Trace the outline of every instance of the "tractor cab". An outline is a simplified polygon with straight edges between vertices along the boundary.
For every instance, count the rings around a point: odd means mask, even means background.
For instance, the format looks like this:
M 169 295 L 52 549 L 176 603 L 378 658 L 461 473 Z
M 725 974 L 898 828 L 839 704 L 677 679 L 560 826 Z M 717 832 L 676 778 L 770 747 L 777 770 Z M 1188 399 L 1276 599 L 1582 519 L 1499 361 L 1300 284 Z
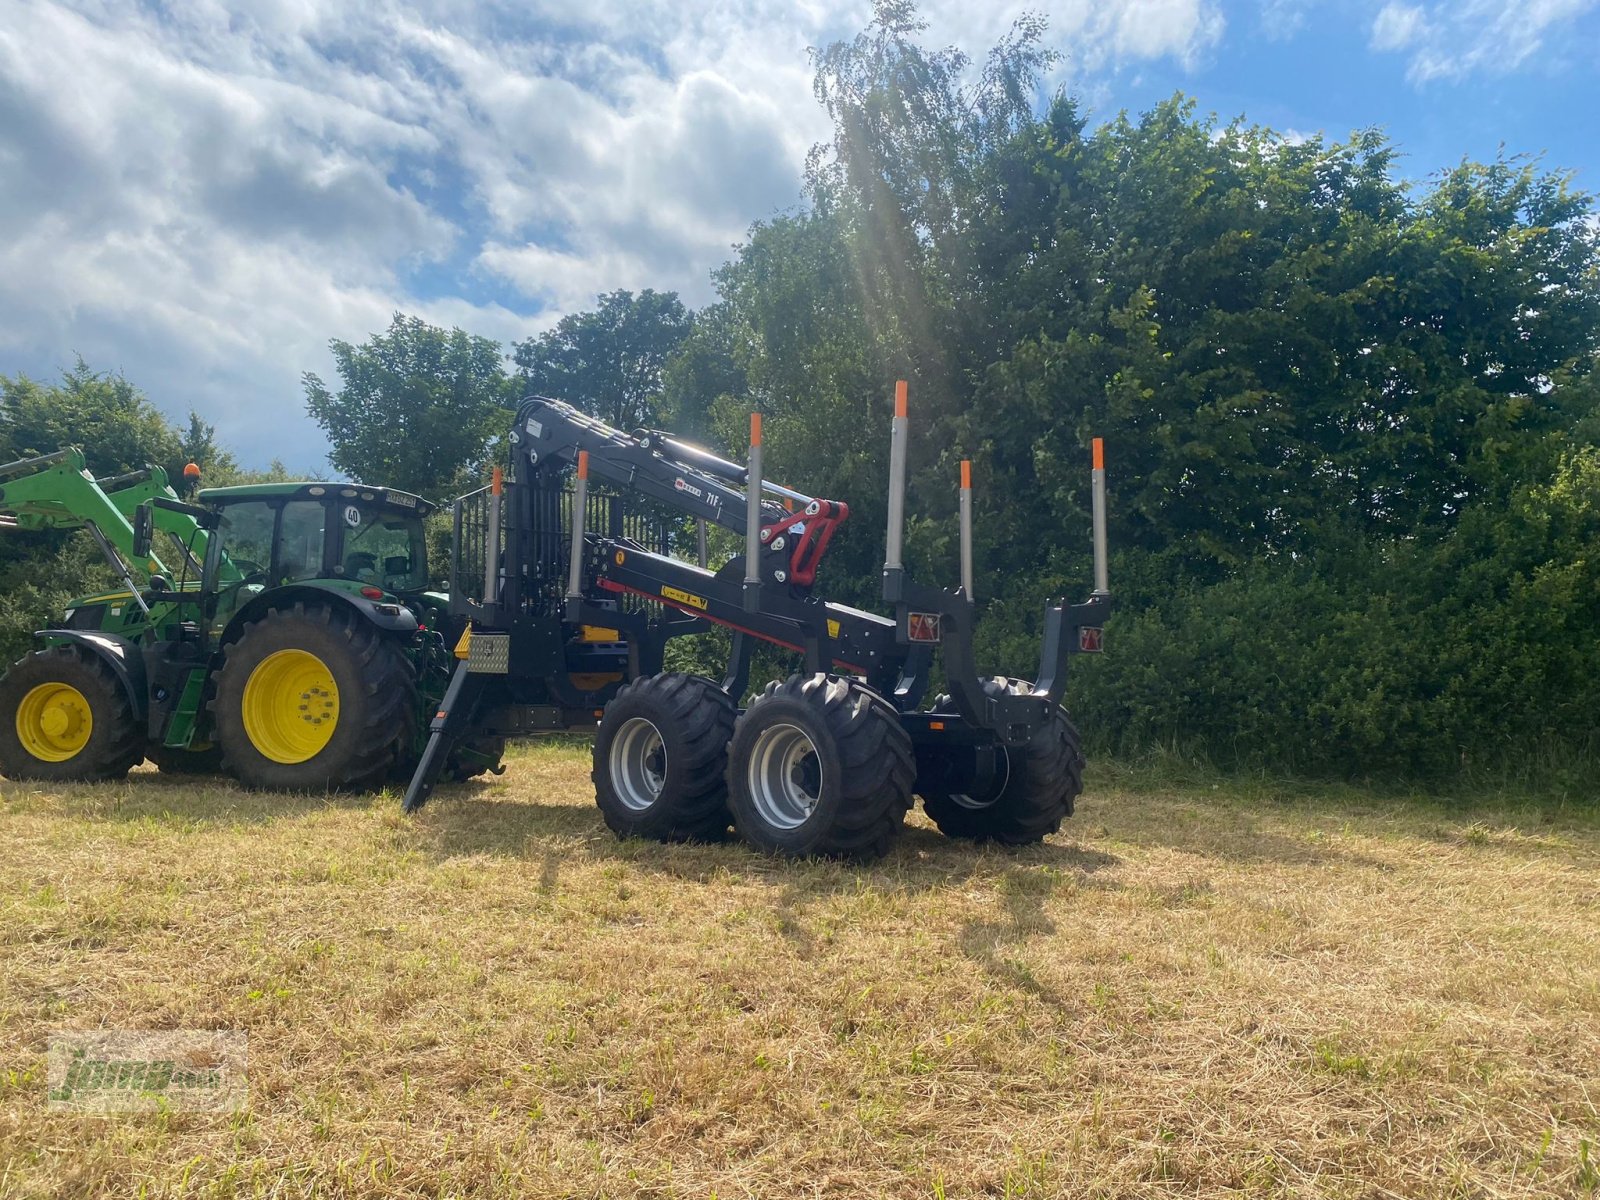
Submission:
M 320 482 L 275 484 L 203 489 L 198 494 L 199 503 L 218 512 L 228 558 L 243 584 L 273 588 L 308 579 L 345 580 L 399 595 L 414 595 L 430 589 L 423 519 L 434 506 L 417 496 L 392 489 Z

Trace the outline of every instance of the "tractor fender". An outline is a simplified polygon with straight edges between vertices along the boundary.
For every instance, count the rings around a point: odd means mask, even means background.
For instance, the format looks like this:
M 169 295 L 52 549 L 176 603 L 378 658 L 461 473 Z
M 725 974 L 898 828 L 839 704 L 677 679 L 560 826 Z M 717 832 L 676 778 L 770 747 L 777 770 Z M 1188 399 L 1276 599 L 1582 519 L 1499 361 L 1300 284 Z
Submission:
M 418 627 L 416 617 L 403 605 L 390 601 L 376 601 L 352 592 L 338 582 L 311 579 L 267 590 L 254 597 L 230 619 L 221 639 L 223 645 L 236 641 L 249 623 L 263 618 L 269 610 L 291 608 L 297 602 L 343 605 L 380 630 L 400 635 L 414 634 Z
M 144 720 L 148 709 L 147 678 L 144 659 L 137 645 L 128 638 L 115 634 L 92 631 L 64 629 L 45 629 L 34 634 L 44 645 L 75 644 L 93 654 L 108 666 L 124 690 L 136 719 Z

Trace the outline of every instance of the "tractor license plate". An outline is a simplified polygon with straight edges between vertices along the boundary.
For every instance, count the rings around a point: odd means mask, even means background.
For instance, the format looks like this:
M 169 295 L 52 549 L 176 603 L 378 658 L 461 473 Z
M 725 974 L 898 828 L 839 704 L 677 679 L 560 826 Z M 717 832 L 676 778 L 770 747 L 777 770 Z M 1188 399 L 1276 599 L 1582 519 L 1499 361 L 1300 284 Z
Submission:
M 1103 629 L 1099 627 L 1079 627 L 1079 651 L 1087 653 L 1100 653 L 1103 649 Z

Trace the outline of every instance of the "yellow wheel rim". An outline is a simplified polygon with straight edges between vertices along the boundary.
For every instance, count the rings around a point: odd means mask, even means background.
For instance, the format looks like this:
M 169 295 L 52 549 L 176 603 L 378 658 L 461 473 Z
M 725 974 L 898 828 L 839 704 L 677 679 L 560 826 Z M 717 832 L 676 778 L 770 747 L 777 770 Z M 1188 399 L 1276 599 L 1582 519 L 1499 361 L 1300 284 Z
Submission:
M 15 725 L 22 747 L 36 759 L 49 762 L 66 762 L 82 752 L 89 740 L 93 729 L 92 709 L 86 697 L 74 687 L 63 683 L 53 682 L 35 686 L 23 698 L 16 712 Z
M 287 764 L 302 763 L 314 757 L 326 747 L 337 726 L 339 703 L 338 688 L 329 668 L 314 653 L 289 648 L 269 655 L 255 667 L 245 684 L 242 700 L 242 720 L 247 735 L 255 749 L 271 761 Z

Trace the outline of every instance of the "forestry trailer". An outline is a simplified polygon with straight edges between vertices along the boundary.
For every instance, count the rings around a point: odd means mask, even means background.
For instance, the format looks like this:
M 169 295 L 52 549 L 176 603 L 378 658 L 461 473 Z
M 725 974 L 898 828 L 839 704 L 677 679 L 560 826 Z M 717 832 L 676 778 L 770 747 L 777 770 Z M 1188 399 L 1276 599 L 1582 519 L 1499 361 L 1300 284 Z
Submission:
M 817 568 L 849 507 L 772 483 L 763 477 L 760 416 L 752 415 L 749 460 L 743 466 L 658 431 L 623 433 L 558 401 L 534 397 L 521 404 L 510 437 L 510 472 L 455 503 L 449 610 L 464 628 L 454 670 L 405 798 L 407 812 L 420 807 L 462 743 L 570 729 L 595 729 L 592 776 L 603 819 L 617 835 L 681 840 L 721 837 L 730 824 L 755 847 L 791 855 L 877 856 L 889 849 L 916 794 L 945 834 L 1017 845 L 1040 841 L 1072 812 L 1083 768 L 1077 734 L 1061 705 L 1070 654 L 1098 651 L 1111 602 L 1106 576 L 1104 473 L 1098 439 L 1093 467 L 1095 587 L 1087 602 L 1048 605 L 1037 679 L 981 678 L 975 664 L 970 471 L 963 462 L 960 493 L 961 586 L 947 591 L 915 582 L 902 563 L 908 431 L 905 384 L 896 387 L 883 589 L 889 617 L 826 601 L 816 590 Z M 721 679 L 663 670 L 667 641 L 720 628 L 731 632 L 731 650 Z M 770 683 L 743 709 L 755 643 L 782 648 L 800 657 L 800 672 Z M 744 551 L 712 571 L 704 548 L 709 524 L 742 535 Z M 673 555 L 675 533 L 693 522 L 698 529 L 698 564 Z M 949 691 L 924 706 L 936 653 Z

